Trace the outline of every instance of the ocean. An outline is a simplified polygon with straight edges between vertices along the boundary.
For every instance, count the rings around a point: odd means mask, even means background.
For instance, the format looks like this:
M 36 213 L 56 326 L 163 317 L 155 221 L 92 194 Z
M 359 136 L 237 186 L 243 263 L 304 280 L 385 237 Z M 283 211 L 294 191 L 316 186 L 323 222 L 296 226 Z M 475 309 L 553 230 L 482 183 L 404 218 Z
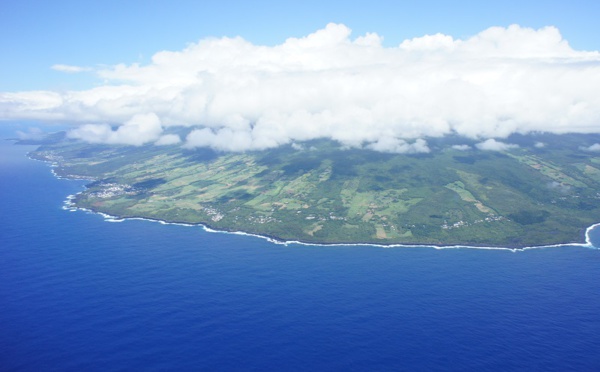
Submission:
M 208 232 L 199 227 L 168 225 L 136 219 L 113 223 L 98 214 L 62 209 L 66 197 L 81 190 L 86 181 L 60 180 L 51 175 L 49 165 L 28 159 L 25 155 L 33 147 L 17 146 L 3 140 L 0 146 L 0 371 L 9 371 L 347 371 L 518 370 L 583 371 L 600 370 L 600 250 L 576 246 L 521 251 L 470 249 L 386 248 L 367 246 L 312 246 L 275 244 L 257 237 Z M 598 232 L 592 232 L 594 241 L 600 241 Z

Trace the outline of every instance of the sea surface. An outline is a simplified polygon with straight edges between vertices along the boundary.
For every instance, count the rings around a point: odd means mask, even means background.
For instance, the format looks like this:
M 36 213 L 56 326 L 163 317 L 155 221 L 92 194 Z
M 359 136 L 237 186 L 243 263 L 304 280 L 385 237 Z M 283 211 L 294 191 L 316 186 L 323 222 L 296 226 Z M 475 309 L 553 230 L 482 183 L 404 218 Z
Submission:
M 47 164 L 26 158 L 25 154 L 34 147 L 0 143 L 0 371 L 383 371 L 483 370 L 600 371 L 600 250 L 576 246 L 519 251 L 470 249 L 384 248 L 365 246 L 311 246 L 274 244 L 258 237 L 206 232 L 200 227 L 189 227 L 138 220 L 111 223 L 98 214 L 62 209 L 66 196 L 82 190 L 85 181 L 59 180 L 52 175 Z M 592 239 L 600 242 L 600 234 L 592 232 Z

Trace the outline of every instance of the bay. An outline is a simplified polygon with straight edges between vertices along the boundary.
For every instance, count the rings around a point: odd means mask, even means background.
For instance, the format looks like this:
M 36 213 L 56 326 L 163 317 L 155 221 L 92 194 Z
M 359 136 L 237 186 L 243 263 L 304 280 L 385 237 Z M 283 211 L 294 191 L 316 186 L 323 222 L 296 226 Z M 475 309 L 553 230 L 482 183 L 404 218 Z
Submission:
M 56 179 L 46 164 L 25 158 L 29 148 L 4 141 L 0 146 L 0 370 L 12 371 L 231 370 L 546 370 L 596 370 L 600 368 L 600 280 L 600 252 L 595 249 L 571 246 L 514 252 L 501 250 L 410 248 L 381 248 L 366 246 L 328 246 L 278 245 L 256 237 L 206 232 L 202 228 L 161 224 L 137 219 L 112 224 L 99 215 L 62 209 L 66 196 L 80 191 L 86 182 Z

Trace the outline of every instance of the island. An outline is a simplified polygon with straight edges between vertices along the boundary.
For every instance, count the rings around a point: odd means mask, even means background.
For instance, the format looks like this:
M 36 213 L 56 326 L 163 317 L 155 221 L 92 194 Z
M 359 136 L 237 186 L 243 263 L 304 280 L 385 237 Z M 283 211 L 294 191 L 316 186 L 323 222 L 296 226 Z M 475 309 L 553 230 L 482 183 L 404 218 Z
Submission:
M 539 246 L 563 243 L 582 242 L 585 228 L 600 221 L 600 152 L 593 151 L 600 139 L 598 135 L 536 133 L 524 135 L 514 135 L 502 141 L 512 144 L 499 151 L 486 151 L 477 147 L 478 140 L 458 137 L 428 138 L 429 153 L 393 154 L 358 148 L 347 148 L 334 141 L 325 139 L 290 144 L 267 150 L 238 153 L 216 152 L 207 148 L 187 149 L 179 145 L 116 146 L 86 143 L 55 134 L 30 153 L 30 157 L 53 163 L 55 173 L 61 177 L 90 179 L 86 189 L 72 198 L 73 206 L 124 218 L 137 217 L 178 223 L 201 224 L 218 230 L 243 232 L 271 237 L 278 240 L 328 244 L 333 243 L 405 244 L 410 245 L 516 247 Z

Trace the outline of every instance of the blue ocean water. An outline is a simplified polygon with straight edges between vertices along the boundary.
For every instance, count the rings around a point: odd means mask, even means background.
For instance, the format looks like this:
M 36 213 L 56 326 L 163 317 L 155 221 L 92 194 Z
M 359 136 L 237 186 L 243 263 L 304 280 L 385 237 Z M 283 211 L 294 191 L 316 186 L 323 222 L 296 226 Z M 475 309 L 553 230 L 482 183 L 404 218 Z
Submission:
M 513 370 L 582 371 L 600 370 L 600 250 L 578 247 L 547 248 L 520 252 L 461 249 L 284 246 L 253 237 L 205 232 L 202 228 L 168 225 L 138 220 L 110 223 L 94 214 L 61 209 L 65 197 L 82 189 L 84 182 L 55 179 L 46 164 L 25 158 L 28 147 L 0 143 L 0 370 L 5 371 L 272 370 L 279 371 Z

